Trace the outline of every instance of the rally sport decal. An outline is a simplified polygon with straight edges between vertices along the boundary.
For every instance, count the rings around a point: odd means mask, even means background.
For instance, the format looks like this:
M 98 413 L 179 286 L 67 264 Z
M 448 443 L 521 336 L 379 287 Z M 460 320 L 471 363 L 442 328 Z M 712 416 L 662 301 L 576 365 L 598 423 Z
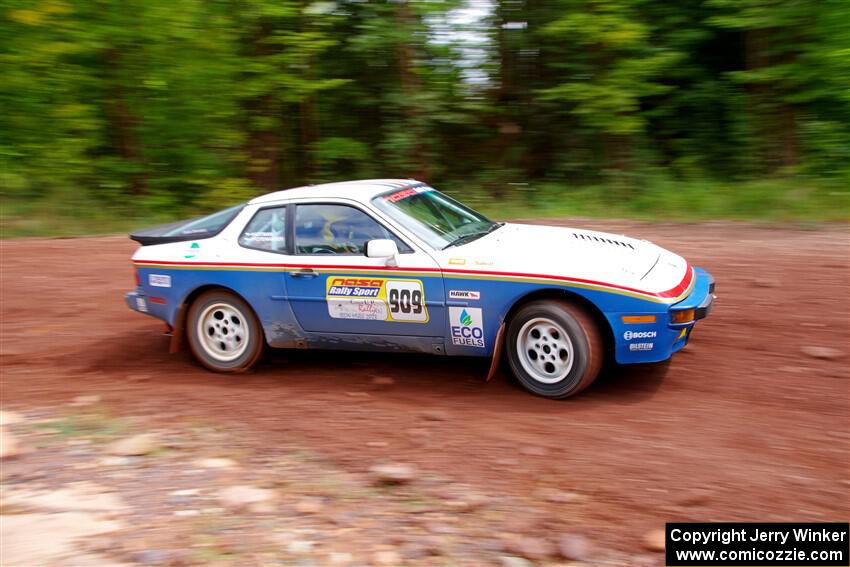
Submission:
M 344 277 L 334 276 L 327 278 L 327 291 L 326 296 L 328 311 L 330 318 L 398 322 L 427 323 L 429 319 L 422 280 L 362 277 Z

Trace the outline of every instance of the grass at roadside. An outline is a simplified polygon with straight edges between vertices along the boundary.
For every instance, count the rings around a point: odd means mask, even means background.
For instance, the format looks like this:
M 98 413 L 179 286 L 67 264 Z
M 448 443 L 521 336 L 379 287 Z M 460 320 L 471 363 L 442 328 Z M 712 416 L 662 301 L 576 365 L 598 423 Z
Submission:
M 850 222 L 850 187 L 839 184 L 790 179 L 777 181 L 759 181 L 735 183 L 658 181 L 638 190 L 613 186 L 594 186 L 574 187 L 552 183 L 506 185 L 494 193 L 479 186 L 439 186 L 460 200 L 495 219 L 565 217 L 626 218 L 653 221 L 741 220 L 745 221 L 813 224 Z M 100 203 L 89 197 L 80 196 L 60 202 L 12 201 L 7 198 L 0 202 L 0 238 L 35 236 L 68 236 L 125 233 L 132 230 L 202 214 L 206 212 L 182 208 L 156 213 L 133 207 Z M 220 203 L 223 208 L 233 203 Z
M 6 198 L 0 205 L 0 238 L 33 237 L 51 237 L 101 235 L 124 233 L 140 228 L 168 222 L 180 218 L 191 217 L 193 213 L 182 210 L 171 214 L 134 211 L 126 207 L 97 203 L 87 198 L 79 198 L 73 202 L 65 200 L 61 203 L 39 201 L 19 202 L 11 202 Z
M 552 184 L 518 186 L 507 198 L 500 200 L 481 194 L 475 194 L 464 201 L 495 218 L 550 217 L 564 217 L 629 218 L 651 221 L 684 221 L 729 220 L 793 223 L 845 223 L 850 221 L 850 188 L 843 186 L 789 181 L 768 181 L 733 183 L 682 182 L 662 181 L 639 191 L 613 187 L 593 187 L 567 188 Z

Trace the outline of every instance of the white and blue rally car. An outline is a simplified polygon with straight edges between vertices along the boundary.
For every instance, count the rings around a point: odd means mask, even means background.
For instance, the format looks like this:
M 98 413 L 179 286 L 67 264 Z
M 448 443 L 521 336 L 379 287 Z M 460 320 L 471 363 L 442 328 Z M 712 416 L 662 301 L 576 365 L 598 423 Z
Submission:
M 606 358 L 621 364 L 665 361 L 687 343 L 696 321 L 709 314 L 715 286 L 711 275 L 674 254 L 643 240 L 585 230 L 494 222 L 423 183 L 411 180 L 366 180 L 302 187 L 272 193 L 209 216 L 141 231 L 129 235 L 142 245 L 133 255 L 138 287 L 126 295 L 129 308 L 164 320 L 173 332 L 171 350 L 177 350 L 185 338 L 201 365 L 218 372 L 244 372 L 258 361 L 265 347 L 425 352 L 442 355 L 492 357 L 491 377 L 504 351 L 515 377 L 533 394 L 562 399 L 591 385 Z

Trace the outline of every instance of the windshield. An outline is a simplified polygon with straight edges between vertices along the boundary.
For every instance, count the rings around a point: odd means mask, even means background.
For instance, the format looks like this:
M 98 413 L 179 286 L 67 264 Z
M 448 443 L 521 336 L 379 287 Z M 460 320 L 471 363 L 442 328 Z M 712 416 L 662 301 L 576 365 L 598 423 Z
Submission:
M 502 223 L 495 223 L 451 198 L 425 185 L 419 185 L 385 193 L 373 199 L 374 205 L 436 249 L 442 249 L 463 244 L 479 238 L 500 227 Z

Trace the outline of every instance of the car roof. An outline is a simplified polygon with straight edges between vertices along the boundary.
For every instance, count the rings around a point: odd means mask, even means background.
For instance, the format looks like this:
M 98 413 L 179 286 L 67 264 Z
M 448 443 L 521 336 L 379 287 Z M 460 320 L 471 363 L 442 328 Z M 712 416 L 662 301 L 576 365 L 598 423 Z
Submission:
M 357 180 L 296 187 L 271 193 L 254 198 L 248 204 L 261 204 L 274 202 L 282 200 L 307 197 L 312 198 L 343 197 L 366 203 L 375 196 L 393 189 L 399 189 L 421 183 L 412 179 L 370 179 L 368 180 Z

